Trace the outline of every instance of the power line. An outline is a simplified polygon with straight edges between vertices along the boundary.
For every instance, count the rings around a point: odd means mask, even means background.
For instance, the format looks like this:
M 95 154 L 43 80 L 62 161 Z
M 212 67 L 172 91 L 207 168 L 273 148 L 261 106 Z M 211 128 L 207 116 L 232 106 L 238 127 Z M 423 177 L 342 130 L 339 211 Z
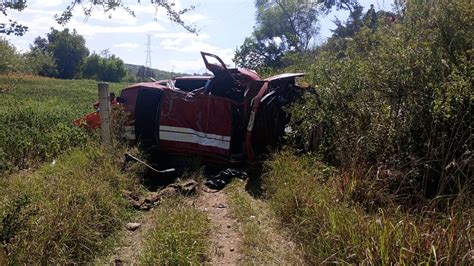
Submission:
M 149 33 L 147 36 L 147 44 L 146 57 L 146 61 L 145 66 L 149 68 L 153 67 L 152 66 L 151 57 L 152 50 L 151 49 L 151 36 Z

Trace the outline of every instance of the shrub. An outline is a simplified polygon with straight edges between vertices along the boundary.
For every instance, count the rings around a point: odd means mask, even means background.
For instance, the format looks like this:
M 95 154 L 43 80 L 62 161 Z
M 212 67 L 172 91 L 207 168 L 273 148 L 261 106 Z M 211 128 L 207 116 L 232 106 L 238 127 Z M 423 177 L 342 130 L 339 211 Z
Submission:
M 58 72 L 56 69 L 56 64 L 54 59 L 52 55 L 46 52 L 33 51 L 24 55 L 26 63 L 26 67 L 25 71 L 30 74 L 43 76 L 48 77 L 58 77 Z
M 1 37 L 0 40 L 0 73 L 6 73 L 15 72 L 21 69 L 22 65 L 22 63 L 21 58 L 17 52 L 16 48 L 8 42 L 5 38 Z
M 470 125 L 470 110 L 472 106 L 471 64 L 473 29 L 472 25 L 473 7 L 466 1 L 453 1 L 439 0 L 428 4 L 408 3 L 405 15 L 393 23 L 382 25 L 376 29 L 364 28 L 350 39 L 331 38 L 324 47 L 316 51 L 315 61 L 309 66 L 308 81 L 316 86 L 317 93 L 307 93 L 304 99 L 292 108 L 294 134 L 292 140 L 296 145 L 318 143 L 321 153 L 327 161 L 344 169 L 350 174 L 356 172 L 374 181 L 384 180 L 381 186 L 386 192 L 398 195 L 401 203 L 419 203 L 419 198 L 433 198 L 439 195 L 455 194 L 461 191 L 468 191 L 472 184 L 472 169 L 468 164 L 472 159 Z M 315 142 L 304 132 L 316 132 L 321 138 Z M 305 56 L 302 61 L 309 62 Z

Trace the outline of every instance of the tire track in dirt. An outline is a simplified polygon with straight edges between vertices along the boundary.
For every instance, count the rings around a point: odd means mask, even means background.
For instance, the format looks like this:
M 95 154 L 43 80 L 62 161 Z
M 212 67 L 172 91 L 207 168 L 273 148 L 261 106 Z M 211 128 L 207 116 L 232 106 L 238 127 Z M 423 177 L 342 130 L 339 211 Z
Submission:
M 195 200 L 196 207 L 207 214 L 211 224 L 211 230 L 209 234 L 211 245 L 209 253 L 209 263 L 212 265 L 234 265 L 238 264 L 242 257 L 242 256 L 239 250 L 242 242 L 242 238 L 238 229 L 238 224 L 236 220 L 232 218 L 228 206 L 228 198 L 224 191 L 210 192 L 204 189 L 200 194 L 196 201 Z

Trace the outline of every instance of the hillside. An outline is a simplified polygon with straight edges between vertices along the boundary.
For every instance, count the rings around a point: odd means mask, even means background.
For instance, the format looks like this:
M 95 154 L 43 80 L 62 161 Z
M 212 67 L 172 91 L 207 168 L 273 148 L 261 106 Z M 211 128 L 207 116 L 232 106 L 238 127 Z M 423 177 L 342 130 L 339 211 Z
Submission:
M 173 72 L 163 71 L 165 70 L 153 69 L 152 67 L 152 71 L 153 71 L 155 75 L 155 79 L 160 80 L 165 79 L 169 79 L 175 76 L 189 75 L 189 74 Z M 125 65 L 125 66 L 129 73 L 134 74 L 132 75 L 137 75 L 138 71 L 141 66 L 142 65 L 126 64 Z

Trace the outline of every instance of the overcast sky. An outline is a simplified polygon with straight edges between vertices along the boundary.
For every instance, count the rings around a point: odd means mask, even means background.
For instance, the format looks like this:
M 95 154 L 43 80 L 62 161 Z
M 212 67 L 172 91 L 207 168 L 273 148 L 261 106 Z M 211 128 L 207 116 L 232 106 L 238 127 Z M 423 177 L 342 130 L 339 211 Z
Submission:
M 111 20 L 98 8 L 94 9 L 92 16 L 85 22 L 80 5 L 76 10 L 72 19 L 66 27 L 77 30 L 86 40 L 86 44 L 90 51 L 98 52 L 108 49 L 127 63 L 144 65 L 146 60 L 146 48 L 147 34 L 152 35 L 152 67 L 169 71 L 191 73 L 201 73 L 205 71 L 199 52 L 204 51 L 216 54 L 222 58 L 227 64 L 233 65 L 232 60 L 234 51 L 252 31 L 255 21 L 254 0 L 202 0 L 198 1 L 182 0 L 175 0 L 176 6 L 182 8 L 195 5 L 196 9 L 182 17 L 188 24 L 194 23 L 199 31 L 198 35 L 190 33 L 179 26 L 168 21 L 165 12 L 148 4 L 150 0 L 141 0 L 141 6 L 134 0 L 124 0 L 136 14 L 135 18 L 122 10 L 117 10 L 111 13 Z M 61 13 L 71 1 L 61 0 L 27 0 L 28 7 L 22 12 L 9 12 L 8 17 L 0 16 L 0 22 L 10 19 L 17 20 L 29 27 L 29 31 L 22 37 L 6 36 L 20 51 L 27 51 L 30 43 L 38 36 L 44 36 L 49 32 L 51 27 L 62 29 L 53 19 L 53 15 Z M 334 12 L 321 19 L 321 34 L 316 41 L 320 42 L 330 35 L 334 25 L 331 20 L 336 16 L 343 20 L 347 17 L 347 12 Z M 361 0 L 360 3 L 366 8 L 373 4 L 376 10 L 382 9 L 390 11 L 393 0 Z

